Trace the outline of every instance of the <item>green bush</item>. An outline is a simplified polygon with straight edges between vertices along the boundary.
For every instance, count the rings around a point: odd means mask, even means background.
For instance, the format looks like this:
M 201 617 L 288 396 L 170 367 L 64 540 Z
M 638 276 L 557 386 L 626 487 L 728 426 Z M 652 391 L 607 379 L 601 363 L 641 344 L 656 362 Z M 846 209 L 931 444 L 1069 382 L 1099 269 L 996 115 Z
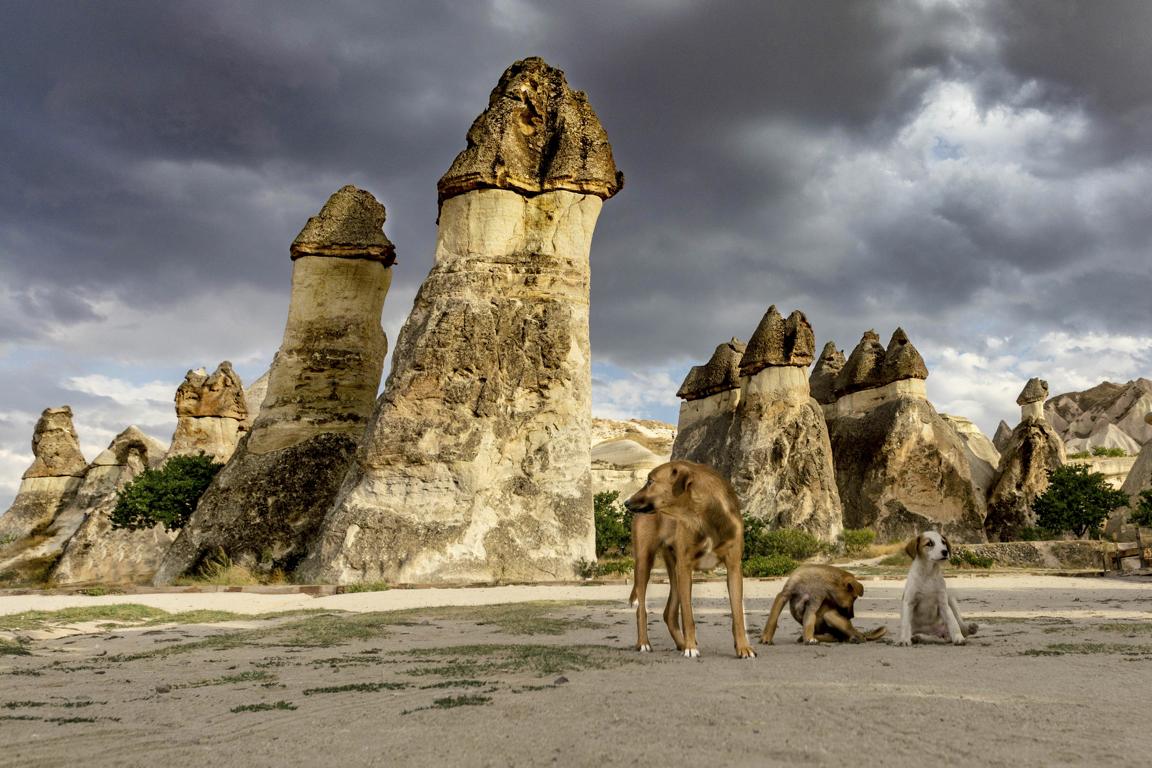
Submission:
M 619 501 L 619 491 L 607 491 L 595 494 L 594 499 L 595 547 L 597 557 L 614 556 L 623 556 L 631 554 L 631 515 Z
M 1130 521 L 1137 525 L 1147 527 L 1152 527 L 1152 489 L 1141 491 L 1135 510 L 1131 511 Z
M 1043 528 L 1031 526 L 1033 527 L 1020 527 L 1012 540 L 1029 542 L 1034 541 L 1048 541 L 1060 538 L 1060 534 Z
M 1087 451 L 1077 451 L 1079 452 L 1074 452 L 1067 455 L 1067 459 L 1081 459 L 1090 458 L 1091 454 Z
M 981 555 L 973 551 L 965 549 L 956 549 L 950 557 L 950 562 L 953 566 L 964 567 L 982 568 L 984 569 L 991 568 L 995 563 L 994 559 L 990 557 Z
M 863 554 L 874 543 L 876 536 L 875 530 L 866 529 L 846 529 L 842 532 L 841 537 L 845 554 L 850 555 L 856 555 Z
M 1079 538 L 1089 533 L 1097 535 L 1102 524 L 1112 511 L 1128 504 L 1128 496 L 1122 492 L 1111 487 L 1102 473 L 1090 471 L 1087 466 L 1078 464 L 1067 464 L 1052 471 L 1049 475 L 1049 487 L 1032 503 L 1039 527 L 1058 532 L 1071 532 Z
M 744 549 L 743 556 L 745 560 L 759 556 L 783 555 L 797 561 L 805 560 L 820 552 L 821 545 L 818 539 L 807 532 L 797 529 L 781 529 L 771 530 L 764 521 L 757 518 L 744 517 Z
M 194 510 L 199 499 L 223 465 L 202 453 L 197 456 L 178 456 L 170 458 L 161 469 L 146 468 L 118 493 L 116 505 L 111 516 L 112 527 L 133 530 L 148 529 L 160 522 L 168 531 L 179 530 L 184 526 Z
M 1091 449 L 1091 455 L 1095 457 L 1124 457 L 1128 455 L 1124 449 L 1116 447 L 1111 448 L 1102 446 L 1096 446 Z
M 792 558 L 782 554 L 775 554 L 771 555 L 757 555 L 746 559 L 742 564 L 743 575 L 747 577 L 771 577 L 786 576 L 798 567 L 798 563 Z

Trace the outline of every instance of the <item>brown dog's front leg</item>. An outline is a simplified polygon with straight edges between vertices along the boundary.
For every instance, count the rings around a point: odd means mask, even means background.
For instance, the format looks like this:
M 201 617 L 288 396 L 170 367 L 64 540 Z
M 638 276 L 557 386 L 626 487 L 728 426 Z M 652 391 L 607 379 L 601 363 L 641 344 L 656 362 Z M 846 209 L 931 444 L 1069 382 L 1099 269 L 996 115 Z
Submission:
M 732 629 L 736 654 L 740 658 L 755 658 L 756 655 L 748 641 L 742 592 L 741 554 L 733 552 L 726 556 L 727 583 L 732 617 Z
M 663 614 L 663 618 L 678 651 L 683 651 L 685 647 L 681 621 L 676 559 L 671 547 L 667 547 L 663 552 L 664 559 L 669 581 L 669 594 Z
M 816 629 L 818 618 L 818 609 L 821 602 L 815 599 L 810 599 L 804 615 L 802 640 L 807 644 L 819 644 L 816 635 Z
M 687 658 L 698 658 L 700 654 L 697 641 L 695 624 L 692 612 L 691 596 L 692 588 L 692 560 L 688 551 L 678 546 L 676 554 L 676 590 L 679 606 L 679 611 L 684 634 L 684 644 L 682 653 Z

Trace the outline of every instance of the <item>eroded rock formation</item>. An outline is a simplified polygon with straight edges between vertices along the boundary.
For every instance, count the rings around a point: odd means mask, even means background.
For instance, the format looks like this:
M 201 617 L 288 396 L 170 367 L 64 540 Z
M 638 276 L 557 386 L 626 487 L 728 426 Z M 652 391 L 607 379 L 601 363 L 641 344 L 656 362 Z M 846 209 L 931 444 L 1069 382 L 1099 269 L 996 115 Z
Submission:
M 592 513 L 590 375 L 588 320 L 590 242 L 603 199 L 614 194 L 621 184 L 603 130 L 584 97 L 569 90 L 562 72 L 537 59 L 526 59 L 507 69 L 468 136 L 468 145 L 439 184 L 441 203 L 435 263 L 399 336 L 389 379 L 353 468 L 324 526 L 318 544 L 300 570 L 303 579 L 342 583 L 370 580 L 429 582 L 568 579 L 574 575 L 577 561 L 594 558 Z
M 615 490 L 622 501 L 642 486 L 650 470 L 669 460 L 676 431 L 675 425 L 649 420 L 630 420 L 625 422 L 594 418 L 592 430 L 592 480 L 593 494 Z
M 1012 427 L 1003 420 L 1001 420 L 998 425 L 992 439 L 994 446 L 998 452 L 1003 450 L 1007 446 L 1012 434 Z
M 745 515 L 766 521 L 773 528 L 801 528 L 825 540 L 834 540 L 843 528 L 840 501 L 836 485 L 827 426 L 820 406 L 810 395 L 807 367 L 814 357 L 814 334 L 804 314 L 796 310 L 785 320 L 772 305 L 749 341 L 740 364 L 742 379 L 739 401 L 727 439 L 727 471 Z
M 835 387 L 836 379 L 846 362 L 843 352 L 837 348 L 834 342 L 828 341 L 824 347 L 809 377 L 809 384 L 811 395 L 823 408 L 826 418 L 833 418 L 835 414 L 835 404 L 836 400 Z
M 1130 497 L 1129 510 L 1135 510 L 1139 504 L 1141 492 L 1152 489 L 1152 441 L 1148 441 L 1143 447 L 1137 457 L 1122 486 L 1121 490 Z M 1145 415 L 1146 424 L 1152 425 L 1152 411 Z
M 1063 440 L 1046 420 L 1043 404 L 1048 392 L 1047 382 L 1034 378 L 1029 380 L 1017 400 L 1017 404 L 1021 406 L 1021 420 L 1002 450 L 996 478 L 988 497 L 988 510 L 985 525 L 989 537 L 994 540 L 1007 540 L 1015 537 L 1021 528 L 1035 526 L 1036 518 L 1031 509 L 1032 503 L 1048 486 L 1048 473 L 1067 462 Z
M 63 552 L 48 581 L 58 584 L 103 583 L 141 583 L 150 579 L 175 536 L 160 525 L 148 530 L 134 531 L 112 528 L 111 515 L 117 500 L 117 492 L 146 468 L 157 468 L 165 458 L 166 446 L 131 425 L 114 438 L 107 448 L 94 459 L 75 498 L 53 523 L 53 552 Z
M 248 410 L 242 383 L 229 361 L 223 361 L 210 376 L 203 368 L 189 371 L 175 393 L 175 405 L 178 421 L 167 455 L 173 456 L 205 454 L 220 462 L 225 462 L 231 457 L 240 438 L 248 426 Z
M 986 498 L 996 477 L 1000 456 L 992 441 L 969 419 L 965 417 L 941 413 L 940 415 L 956 432 L 964 446 L 969 462 L 974 486 L 981 497 Z
M 746 350 L 745 343 L 734 337 L 727 342 L 718 345 L 710 359 L 703 365 L 692 367 L 676 394 L 683 400 L 680 407 L 676 435 L 671 458 L 694 461 L 712 466 L 725 476 L 730 473 L 727 450 L 728 436 L 741 395 L 740 363 Z
M 156 583 L 166 583 L 221 552 L 234 562 L 258 571 L 292 570 L 301 558 L 338 490 L 373 408 L 388 344 L 379 321 L 391 278 L 395 250 L 382 231 L 386 210 L 370 193 L 347 185 L 332 195 L 316 217 L 311 218 L 291 246 L 293 262 L 292 291 L 284 338 L 268 375 L 267 390 L 257 419 L 198 504 L 198 508 L 169 551 L 156 575 Z
M 56 408 L 48 408 L 43 411 L 35 427 L 31 443 L 34 461 L 24 474 L 17 494 L 11 507 L 0 518 L 0 541 L 9 544 L 23 540 L 52 521 L 71 500 L 80 486 L 87 464 L 82 455 L 73 422 L 73 414 L 69 405 Z
M 1121 448 L 1131 455 L 1139 453 L 1141 447 L 1152 440 L 1152 426 L 1143 419 L 1152 407 L 1152 380 L 1139 378 L 1122 384 L 1105 382 L 1084 391 L 1066 393 L 1052 397 L 1044 406 L 1047 420 L 1062 438 L 1069 452 L 1090 451 L 1094 447 Z
M 866 332 L 835 380 L 835 418 L 828 423 L 845 528 L 873 528 L 883 540 L 896 540 L 930 528 L 938 528 L 959 541 L 983 541 L 984 498 L 974 483 L 967 448 L 955 429 L 938 414 L 927 398 L 924 381 L 929 373 L 921 357 L 902 329 L 897 329 L 886 349 L 873 331 Z

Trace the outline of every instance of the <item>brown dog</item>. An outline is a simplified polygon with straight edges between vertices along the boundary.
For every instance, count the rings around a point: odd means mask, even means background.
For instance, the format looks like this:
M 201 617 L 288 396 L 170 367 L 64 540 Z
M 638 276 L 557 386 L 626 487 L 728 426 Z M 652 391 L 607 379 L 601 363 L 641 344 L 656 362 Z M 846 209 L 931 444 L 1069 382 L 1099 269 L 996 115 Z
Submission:
M 649 474 L 646 484 L 625 502 L 625 507 L 633 513 L 632 531 L 635 565 L 632 601 L 637 609 L 637 649 L 643 652 L 651 651 L 647 630 L 646 589 L 657 551 L 661 552 L 668 571 L 670 593 L 662 616 L 678 649 L 685 657 L 694 658 L 700 656 L 691 605 L 692 570 L 712 568 L 719 562 L 725 563 L 732 618 L 732 629 L 736 653 L 741 658 L 755 658 L 746 633 L 742 594 L 742 575 L 743 525 L 738 502 L 729 483 L 709 466 L 685 461 L 672 461 L 655 468 Z
M 866 634 L 859 632 L 851 623 L 854 613 L 854 603 L 864 592 L 863 585 L 848 571 L 830 565 L 804 565 L 794 570 L 775 600 L 759 642 L 766 644 L 772 643 L 784 605 L 788 604 L 793 618 L 803 626 L 802 640 L 810 645 L 820 642 L 858 642 L 877 639 L 885 634 L 885 628 L 881 627 Z

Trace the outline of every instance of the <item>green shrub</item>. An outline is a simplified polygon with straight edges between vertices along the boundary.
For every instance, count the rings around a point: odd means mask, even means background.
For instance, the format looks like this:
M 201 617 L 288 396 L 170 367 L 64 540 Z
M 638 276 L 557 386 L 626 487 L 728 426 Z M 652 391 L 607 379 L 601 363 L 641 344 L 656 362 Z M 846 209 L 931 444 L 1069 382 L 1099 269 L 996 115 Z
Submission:
M 757 555 L 744 560 L 742 568 L 745 577 L 771 577 L 786 576 L 798 567 L 798 563 L 790 557 L 780 554 L 771 555 Z
M 1137 504 L 1130 516 L 1130 521 L 1137 525 L 1147 527 L 1152 527 L 1152 489 L 1142 491 L 1139 495 Z
M 631 553 L 631 515 L 619 501 L 619 491 L 606 491 L 594 495 L 595 550 L 597 557 L 614 556 L 623 556 Z
M 1012 540 L 1023 541 L 1048 541 L 1060 538 L 1060 534 L 1043 528 L 1031 526 L 1019 528 Z
M 797 561 L 805 560 L 820 552 L 821 545 L 818 539 L 807 532 L 797 529 L 781 529 L 771 530 L 764 521 L 757 518 L 744 517 L 744 549 L 743 556 L 745 560 L 759 556 L 783 555 Z
M 1039 527 L 1058 532 L 1071 532 L 1079 538 L 1089 533 L 1098 534 L 1099 528 L 1112 511 L 1128 504 L 1128 496 L 1122 492 L 1111 487 L 1102 473 L 1090 471 L 1087 466 L 1079 464 L 1066 464 L 1049 473 L 1049 487 L 1034 501 L 1033 506 Z
M 950 558 L 950 562 L 953 566 L 964 567 L 982 568 L 984 569 L 991 568 L 995 563 L 993 558 L 979 554 L 971 550 L 965 549 L 955 549 Z
M 1124 449 L 1117 447 L 1112 447 L 1096 446 L 1091 449 L 1091 455 L 1095 457 L 1124 457 L 1128 455 Z
M 841 537 L 845 554 L 850 555 L 857 555 L 865 553 L 874 542 L 876 537 L 875 531 L 865 528 L 863 529 L 846 529 L 841 533 Z
M 1087 451 L 1078 451 L 1067 455 L 1067 459 L 1081 459 L 1090 458 L 1091 454 Z
M 168 531 L 179 530 L 184 526 L 194 510 L 198 501 L 215 475 L 223 466 L 202 453 L 197 456 L 178 456 L 170 458 L 161 469 L 145 469 L 118 493 L 116 506 L 111 515 L 112 527 L 134 530 L 148 529 L 160 522 Z

